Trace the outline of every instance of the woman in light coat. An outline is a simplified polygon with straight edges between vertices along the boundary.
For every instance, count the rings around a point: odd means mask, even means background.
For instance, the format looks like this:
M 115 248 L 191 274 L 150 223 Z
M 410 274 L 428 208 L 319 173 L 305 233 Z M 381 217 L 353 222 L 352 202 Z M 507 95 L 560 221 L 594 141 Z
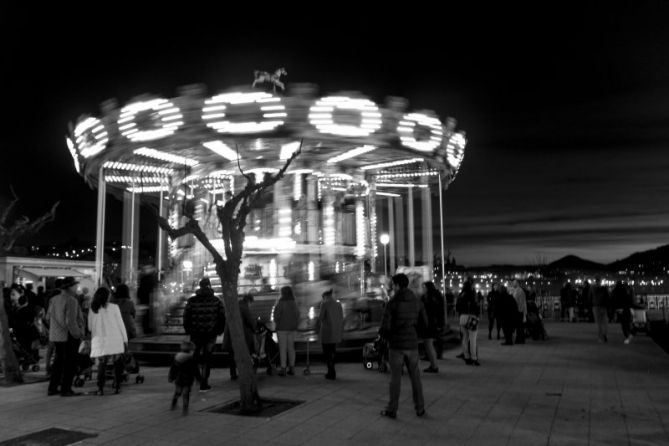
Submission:
M 128 338 L 120 310 L 118 305 L 109 302 L 110 292 L 107 288 L 101 287 L 94 294 L 88 316 L 88 326 L 91 332 L 91 358 L 97 358 L 98 370 L 97 382 L 98 388 L 97 395 L 104 395 L 105 375 L 107 364 L 111 362 L 114 366 L 115 375 L 114 384 L 115 393 L 119 393 L 124 369 L 124 354 L 127 349 Z

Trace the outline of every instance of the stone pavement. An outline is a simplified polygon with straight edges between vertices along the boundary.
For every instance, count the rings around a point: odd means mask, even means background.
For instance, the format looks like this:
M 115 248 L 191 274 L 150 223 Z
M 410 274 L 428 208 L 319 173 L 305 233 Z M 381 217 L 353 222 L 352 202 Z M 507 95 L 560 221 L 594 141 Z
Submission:
M 312 367 L 313 374 L 309 376 L 280 377 L 259 375 L 261 396 L 304 400 L 305 403 L 271 418 L 256 418 L 210 413 L 201 410 L 238 398 L 238 389 L 227 377 L 227 370 L 213 370 L 212 392 L 192 394 L 190 416 L 168 410 L 172 388 L 167 381 L 165 367 L 144 367 L 145 384 L 127 383 L 120 395 L 73 397 L 46 396 L 46 382 L 0 389 L 0 441 L 51 427 L 74 429 L 99 434 L 79 444 L 134 445 L 261 444 L 266 445 L 445 445 L 669 445 L 669 356 L 644 335 L 639 336 L 629 345 L 624 345 L 618 325 L 610 326 L 610 342 L 604 345 L 596 342 L 594 324 L 556 323 L 547 323 L 550 341 L 502 347 L 497 340 L 481 339 L 479 350 L 482 367 L 467 366 L 455 357 L 459 350 L 446 350 L 438 375 L 422 374 L 428 416 L 419 419 L 413 414 L 409 377 L 404 378 L 398 419 L 392 420 L 380 417 L 379 412 L 386 402 L 389 376 L 366 370 L 358 363 L 338 364 L 338 381 L 323 380 L 324 368 L 319 364 Z M 83 390 L 93 390 L 94 385 L 89 381 Z

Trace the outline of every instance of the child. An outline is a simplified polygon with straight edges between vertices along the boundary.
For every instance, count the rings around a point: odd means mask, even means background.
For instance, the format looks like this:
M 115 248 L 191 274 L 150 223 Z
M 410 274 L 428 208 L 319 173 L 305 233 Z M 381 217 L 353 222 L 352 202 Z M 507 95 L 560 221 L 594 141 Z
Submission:
M 183 395 L 183 401 L 182 410 L 184 415 L 188 414 L 189 399 L 192 386 L 195 380 L 201 383 L 202 379 L 200 375 L 199 368 L 193 354 L 194 346 L 193 342 L 184 341 L 181 345 L 181 351 L 176 354 L 172 365 L 170 368 L 168 378 L 169 382 L 174 382 L 175 386 L 175 390 L 172 401 L 171 408 L 174 411 L 179 397 Z

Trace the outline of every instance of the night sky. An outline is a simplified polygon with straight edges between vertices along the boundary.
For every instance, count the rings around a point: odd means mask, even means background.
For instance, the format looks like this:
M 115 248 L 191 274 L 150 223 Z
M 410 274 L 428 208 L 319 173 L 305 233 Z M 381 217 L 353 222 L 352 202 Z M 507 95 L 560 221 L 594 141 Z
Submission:
M 625 5 L 609 2 L 534 4 L 475 5 L 467 8 L 447 6 L 443 12 L 415 2 L 366 10 L 355 4 L 313 2 L 313 9 L 296 9 L 284 4 L 253 5 L 249 10 L 216 10 L 203 5 L 145 11 L 110 4 L 98 10 L 31 9 L 4 5 L 0 7 L 0 36 L 2 43 L 3 126 L 0 135 L 0 200 L 8 198 L 10 184 L 21 198 L 21 211 L 33 217 L 60 201 L 57 221 L 44 229 L 34 242 L 45 243 L 95 239 L 96 195 L 76 173 L 64 141 L 68 123 L 84 113 L 100 114 L 99 103 L 115 97 L 121 106 L 143 92 L 175 97 L 179 86 L 203 82 L 211 94 L 233 85 L 251 84 L 253 69 L 272 70 L 283 65 L 289 71 L 285 81 L 318 83 L 321 94 L 359 90 L 381 105 L 388 95 L 407 97 L 410 110 L 433 109 L 442 120 L 451 115 L 467 133 L 468 145 L 459 175 L 445 194 L 446 244 L 459 263 L 470 266 L 497 263 L 532 263 L 540 259 L 551 261 L 569 254 L 607 263 L 639 251 L 669 243 L 669 121 L 669 1 L 635 1 Z M 118 215 L 118 225 L 111 224 L 110 232 L 120 234 L 120 203 L 111 203 L 109 213 Z

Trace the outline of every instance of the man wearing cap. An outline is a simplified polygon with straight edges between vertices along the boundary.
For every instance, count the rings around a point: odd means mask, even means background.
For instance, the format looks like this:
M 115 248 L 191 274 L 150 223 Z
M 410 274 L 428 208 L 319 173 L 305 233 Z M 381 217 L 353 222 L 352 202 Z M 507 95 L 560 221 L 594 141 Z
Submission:
M 334 299 L 332 289 L 322 293 L 322 301 L 317 324 L 324 357 L 327 367 L 326 379 L 332 380 L 336 379 L 335 361 L 336 349 L 336 344 L 341 342 L 342 338 L 343 324 L 343 311 L 341 303 Z
M 54 343 L 56 356 L 52 369 L 48 390 L 48 395 L 54 395 L 58 393 L 62 396 L 69 396 L 80 395 L 72 391 L 72 384 L 75 372 L 76 357 L 80 340 L 84 335 L 84 322 L 82 313 L 76 297 L 77 281 L 72 277 L 67 277 L 61 283 L 60 292 L 51 298 L 46 318 L 49 324 L 49 340 Z
M 200 391 L 205 392 L 212 388 L 208 383 L 211 366 L 211 358 L 215 344 L 217 335 L 222 334 L 225 326 L 225 315 L 223 303 L 219 298 L 215 296 L 209 278 L 205 277 L 199 281 L 199 287 L 194 296 L 188 299 L 183 316 L 184 331 L 191 336 L 191 341 L 195 346 L 194 357 L 200 368 L 200 374 L 202 378 L 200 382 Z

